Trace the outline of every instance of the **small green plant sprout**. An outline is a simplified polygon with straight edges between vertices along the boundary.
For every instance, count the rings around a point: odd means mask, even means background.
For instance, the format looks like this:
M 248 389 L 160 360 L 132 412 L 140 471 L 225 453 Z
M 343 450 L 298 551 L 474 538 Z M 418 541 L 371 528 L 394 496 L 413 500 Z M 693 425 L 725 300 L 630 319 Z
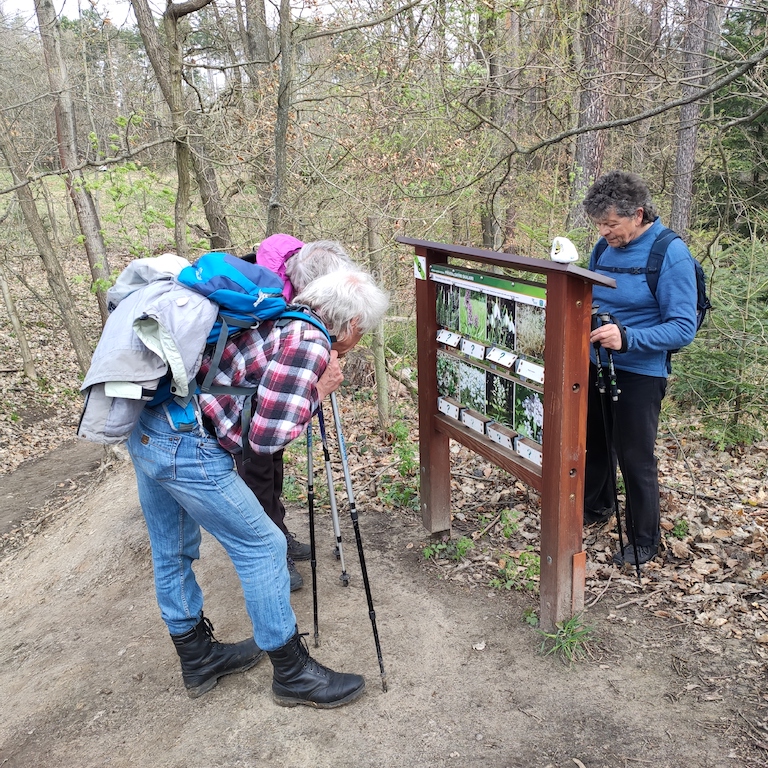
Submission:
M 458 562 L 462 560 L 474 546 L 474 542 L 470 537 L 463 536 L 455 541 L 448 542 L 446 553 L 452 560 Z
M 461 539 L 428 543 L 423 549 L 422 552 L 426 559 L 437 558 L 448 558 L 457 562 L 462 560 L 475 545 L 471 538 L 462 535 Z
M 499 559 L 499 575 L 488 583 L 491 588 L 509 590 L 513 589 L 537 593 L 540 573 L 540 558 L 530 545 L 525 550 L 510 554 L 508 558 Z
M 428 544 L 423 548 L 422 553 L 425 559 L 437 558 L 442 553 L 446 550 L 447 546 L 446 542 L 435 542 Z
M 546 632 L 539 630 L 544 637 L 541 647 L 541 652 L 545 655 L 556 654 L 562 661 L 572 664 L 587 657 L 590 653 L 590 644 L 593 638 L 593 629 L 582 622 L 581 618 L 578 614 L 565 621 L 557 623 L 553 632 Z
M 414 474 L 417 468 L 417 463 L 415 457 L 415 447 L 410 438 L 410 432 L 408 424 L 404 421 L 398 420 L 391 425 L 390 430 L 390 434 L 393 441 L 393 451 L 397 459 L 397 470 L 400 476 L 404 478 Z
M 506 538 L 510 538 L 519 528 L 518 520 L 520 513 L 516 510 L 503 509 L 500 514 L 500 523 L 502 535 Z
M 538 616 L 534 608 L 528 607 L 523 610 L 522 616 L 522 620 L 527 624 L 534 627 L 538 626 L 539 621 Z
M 687 536 L 689 532 L 689 525 L 688 521 L 682 518 L 678 518 L 675 522 L 673 527 L 671 531 L 671 535 L 681 540 Z
M 283 494 L 283 498 L 286 502 L 295 503 L 302 501 L 306 498 L 306 490 L 303 484 L 299 479 L 292 475 L 287 475 L 284 477 Z
M 383 483 L 381 488 L 377 496 L 388 505 L 405 509 L 417 509 L 419 501 L 419 493 L 418 489 L 413 482 L 394 480 L 388 480 Z

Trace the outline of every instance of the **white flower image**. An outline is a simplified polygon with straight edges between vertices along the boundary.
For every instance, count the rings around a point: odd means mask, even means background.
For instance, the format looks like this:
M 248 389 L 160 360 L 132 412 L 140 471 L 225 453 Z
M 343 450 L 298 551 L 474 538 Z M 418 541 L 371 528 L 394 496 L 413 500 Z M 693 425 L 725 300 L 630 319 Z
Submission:
M 466 364 L 462 362 L 459 365 L 459 387 L 460 401 L 463 406 L 471 408 L 482 413 L 486 413 L 486 375 L 485 371 Z

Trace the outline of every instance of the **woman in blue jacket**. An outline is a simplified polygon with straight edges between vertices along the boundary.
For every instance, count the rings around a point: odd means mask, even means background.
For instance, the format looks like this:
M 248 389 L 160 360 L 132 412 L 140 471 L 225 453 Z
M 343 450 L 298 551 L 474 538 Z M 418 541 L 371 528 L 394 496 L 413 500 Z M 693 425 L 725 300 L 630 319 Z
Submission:
M 596 387 L 590 386 L 587 426 L 587 444 L 585 489 L 585 524 L 607 521 L 614 513 L 615 466 L 618 458 L 626 491 L 627 542 L 613 557 L 615 564 L 642 564 L 655 557 L 660 539 L 660 520 L 658 470 L 654 452 L 661 404 L 666 389 L 669 352 L 690 344 L 696 332 L 696 279 L 692 256 L 682 240 L 677 238 L 668 245 L 659 273 L 655 294 L 649 287 L 645 270 L 652 246 L 663 228 L 646 185 L 636 174 L 615 170 L 600 177 L 587 192 L 583 206 L 607 244 L 603 251 L 593 250 L 589 268 L 616 279 L 616 289 L 594 285 L 593 302 L 599 305 L 599 314 L 608 314 L 611 320 L 591 330 L 592 351 L 591 378 L 596 380 L 595 345 L 607 370 L 607 350 L 612 350 L 619 393 L 618 401 L 601 400 Z

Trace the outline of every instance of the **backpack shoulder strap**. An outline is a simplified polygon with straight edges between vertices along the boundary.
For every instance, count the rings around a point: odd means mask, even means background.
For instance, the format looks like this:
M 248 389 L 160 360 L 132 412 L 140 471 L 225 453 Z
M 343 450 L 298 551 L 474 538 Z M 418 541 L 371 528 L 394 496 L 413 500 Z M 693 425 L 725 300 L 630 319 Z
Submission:
M 276 323 L 277 327 L 282 327 L 292 320 L 296 319 L 305 321 L 322 331 L 331 345 L 335 340 L 329 333 L 325 325 L 311 310 L 308 306 L 297 304 L 290 304 L 287 308 L 280 316 Z
M 646 275 L 648 287 L 655 298 L 659 276 L 666 252 L 671 242 L 681 237 L 677 233 L 668 228 L 663 228 L 657 236 L 651 248 L 646 267 Z
M 599 262 L 600 257 L 605 250 L 609 246 L 605 238 L 601 237 L 597 242 L 594 248 L 594 267 L 596 268 Z

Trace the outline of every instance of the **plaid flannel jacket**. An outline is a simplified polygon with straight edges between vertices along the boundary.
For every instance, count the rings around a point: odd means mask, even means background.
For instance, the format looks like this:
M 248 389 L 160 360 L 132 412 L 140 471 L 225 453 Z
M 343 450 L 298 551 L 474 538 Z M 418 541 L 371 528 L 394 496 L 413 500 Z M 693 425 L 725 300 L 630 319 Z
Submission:
M 272 321 L 262 322 L 258 328 L 242 332 L 230 340 L 224 350 L 213 384 L 228 386 L 251 386 L 256 389 L 249 434 L 251 448 L 255 453 L 268 454 L 275 453 L 301 434 L 319 404 L 316 384 L 330 360 L 330 345 L 325 335 L 309 323 L 295 320 L 279 327 Z M 199 399 L 202 411 L 213 423 L 220 445 L 231 453 L 239 453 L 243 450 L 240 417 L 244 401 L 244 396 L 202 394 Z M 197 380 L 202 381 L 210 366 L 210 354 L 205 355 Z

